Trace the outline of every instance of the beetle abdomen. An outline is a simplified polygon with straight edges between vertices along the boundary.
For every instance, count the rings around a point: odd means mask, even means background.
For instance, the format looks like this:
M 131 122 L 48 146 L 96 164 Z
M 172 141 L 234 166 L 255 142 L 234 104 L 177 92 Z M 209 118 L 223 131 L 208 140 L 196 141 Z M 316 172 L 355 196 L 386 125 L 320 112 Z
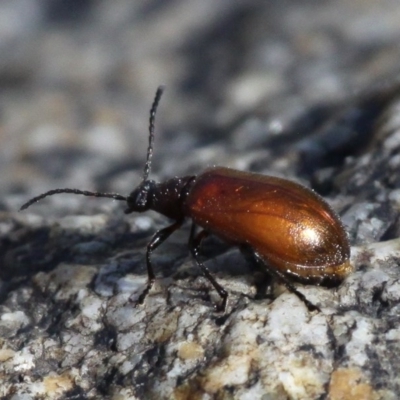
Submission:
M 350 249 L 346 234 L 339 219 L 327 203 L 319 196 L 312 191 L 296 183 L 283 179 L 233 170 L 226 168 L 219 167 L 210 169 L 198 176 L 185 202 L 187 216 L 192 217 L 195 223 L 226 240 L 236 244 L 247 244 L 270 266 L 301 281 L 333 285 L 339 283 L 352 270 L 349 261 Z

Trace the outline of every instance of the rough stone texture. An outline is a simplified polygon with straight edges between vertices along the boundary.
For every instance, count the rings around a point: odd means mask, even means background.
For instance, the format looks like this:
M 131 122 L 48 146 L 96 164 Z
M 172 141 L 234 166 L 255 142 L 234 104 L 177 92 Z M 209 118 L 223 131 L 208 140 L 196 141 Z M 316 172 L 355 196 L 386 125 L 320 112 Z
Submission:
M 228 0 L 114 1 L 45 1 L 12 0 L 0 4 L 0 296 L 0 397 L 12 400 L 51 399 L 331 399 L 396 399 L 400 397 L 400 239 L 400 89 L 399 69 L 400 9 L 399 1 L 295 0 L 233 2 Z M 158 280 L 142 307 L 134 303 L 146 283 L 145 248 L 153 232 L 169 223 L 154 213 L 124 216 L 120 202 L 67 195 L 53 196 L 18 214 L 18 207 L 32 196 L 52 188 L 67 187 L 129 193 L 140 180 L 146 152 L 148 109 L 159 83 L 168 85 L 158 113 L 153 178 L 157 179 L 197 173 L 214 164 L 286 177 L 302 182 L 322 194 L 340 214 L 349 234 L 355 271 L 337 290 L 298 285 L 298 289 L 322 311 L 310 312 L 297 297 L 274 284 L 271 296 L 259 296 L 256 285 L 263 277 L 242 259 L 240 252 L 211 237 L 203 246 L 206 263 L 231 296 L 225 316 L 212 310 L 219 298 L 188 257 L 186 225 L 153 254 Z

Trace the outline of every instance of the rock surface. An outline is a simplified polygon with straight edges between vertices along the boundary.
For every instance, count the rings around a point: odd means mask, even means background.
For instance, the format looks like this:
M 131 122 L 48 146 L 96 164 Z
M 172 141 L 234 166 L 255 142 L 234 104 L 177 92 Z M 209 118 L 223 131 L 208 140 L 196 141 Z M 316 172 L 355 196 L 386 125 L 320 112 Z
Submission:
M 252 1 L 241 2 L 201 0 L 141 1 L 40 1 L 14 0 L 0 4 L 0 168 L 0 397 L 12 400 L 51 399 L 332 399 L 396 399 L 400 397 L 400 238 L 400 84 L 399 73 L 400 5 L 398 1 Z M 68 195 L 53 196 L 18 214 L 17 209 L 32 196 L 54 188 L 70 187 L 128 194 L 140 181 L 146 152 L 148 112 L 155 90 L 161 82 L 168 86 L 157 116 L 153 179 L 200 173 L 206 166 L 219 165 L 290 178 L 311 187 L 325 197 L 340 214 L 349 235 L 355 272 L 337 289 L 297 285 L 298 289 L 321 310 L 310 312 L 297 297 L 274 284 L 272 296 L 260 296 L 256 287 L 262 275 L 245 262 L 238 250 L 230 248 L 214 237 L 204 243 L 204 261 L 230 295 L 225 315 L 213 311 L 219 299 L 187 254 L 188 224 L 153 253 L 157 282 L 143 306 L 135 303 L 146 282 L 145 249 L 153 233 L 169 222 L 154 213 L 124 215 L 121 202 Z

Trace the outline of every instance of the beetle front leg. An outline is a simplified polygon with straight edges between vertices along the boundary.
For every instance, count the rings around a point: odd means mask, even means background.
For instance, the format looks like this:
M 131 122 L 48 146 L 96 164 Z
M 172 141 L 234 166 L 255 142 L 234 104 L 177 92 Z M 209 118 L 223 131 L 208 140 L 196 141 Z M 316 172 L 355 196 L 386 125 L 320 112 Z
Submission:
M 138 299 L 137 304 L 142 304 L 153 286 L 155 281 L 155 276 L 151 261 L 151 255 L 154 250 L 160 245 L 174 232 L 182 226 L 183 220 L 179 220 L 181 221 L 177 221 L 171 225 L 156 232 L 147 246 L 146 259 L 148 278 L 147 286 L 146 287 L 141 294 Z
M 189 249 L 196 263 L 199 267 L 204 275 L 210 282 L 221 298 L 222 299 L 221 304 L 215 306 L 216 311 L 224 312 L 226 308 L 227 301 L 228 295 L 227 291 L 218 283 L 208 269 L 199 259 L 199 250 L 202 240 L 209 236 L 209 232 L 205 230 L 200 231 L 196 236 L 195 233 L 195 225 L 193 222 L 191 229 L 189 240 Z

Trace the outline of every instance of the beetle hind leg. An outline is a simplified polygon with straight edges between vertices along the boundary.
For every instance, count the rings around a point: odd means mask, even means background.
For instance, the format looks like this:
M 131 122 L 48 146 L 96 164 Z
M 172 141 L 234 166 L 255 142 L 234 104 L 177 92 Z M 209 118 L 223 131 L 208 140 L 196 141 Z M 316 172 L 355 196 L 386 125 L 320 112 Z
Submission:
M 261 269 L 266 270 L 268 274 L 282 283 L 289 291 L 297 296 L 306 306 L 310 312 L 315 311 L 321 311 L 318 306 L 315 305 L 307 299 L 305 295 L 298 291 L 289 279 L 283 274 L 279 271 L 267 265 L 255 251 L 251 249 L 247 248 L 242 250 L 246 255 L 246 256 L 251 258 Z

